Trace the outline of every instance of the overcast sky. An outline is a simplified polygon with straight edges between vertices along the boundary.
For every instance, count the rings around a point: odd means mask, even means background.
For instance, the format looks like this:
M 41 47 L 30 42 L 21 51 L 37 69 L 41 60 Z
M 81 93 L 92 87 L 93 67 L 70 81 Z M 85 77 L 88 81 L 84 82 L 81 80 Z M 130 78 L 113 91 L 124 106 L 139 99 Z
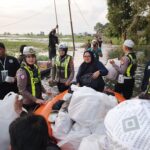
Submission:
M 50 29 L 54 27 L 56 24 L 54 5 L 54 0 L 0 0 L 0 33 L 8 32 L 15 33 L 25 33 L 29 32 L 38 33 L 41 31 L 48 33 Z M 75 33 L 86 32 L 93 32 L 93 28 L 96 23 L 96 22 L 100 22 L 104 25 L 107 21 L 106 14 L 107 16 L 107 0 L 71 0 L 72 15 L 73 21 L 74 31 Z M 71 32 L 70 29 L 69 13 L 68 6 L 68 0 L 56 0 L 57 11 L 58 15 L 58 22 L 60 29 L 58 30 L 64 34 L 68 34 Z

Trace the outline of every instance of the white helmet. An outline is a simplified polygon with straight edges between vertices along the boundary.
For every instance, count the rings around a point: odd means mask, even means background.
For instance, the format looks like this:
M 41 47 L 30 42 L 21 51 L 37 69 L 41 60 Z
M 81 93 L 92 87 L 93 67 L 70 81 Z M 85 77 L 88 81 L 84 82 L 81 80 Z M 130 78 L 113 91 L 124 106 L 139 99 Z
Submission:
M 66 43 L 60 43 L 58 47 L 60 49 L 68 49 L 68 47 Z
M 24 47 L 23 51 L 23 55 L 31 55 L 31 54 L 35 55 L 36 54 L 35 49 L 36 48 L 29 46 L 25 46 L 27 47 Z
M 123 45 L 124 45 L 130 48 L 133 48 L 135 44 L 134 43 L 132 40 L 128 39 L 126 40 L 125 40 Z

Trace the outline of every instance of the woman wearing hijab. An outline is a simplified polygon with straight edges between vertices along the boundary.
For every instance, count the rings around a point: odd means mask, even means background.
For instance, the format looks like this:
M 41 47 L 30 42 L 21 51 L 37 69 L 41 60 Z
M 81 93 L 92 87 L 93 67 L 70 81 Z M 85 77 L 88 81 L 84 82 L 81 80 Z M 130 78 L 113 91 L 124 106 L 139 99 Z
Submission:
M 64 43 L 60 43 L 59 48 L 59 55 L 56 56 L 54 60 L 54 62 L 51 73 L 51 77 L 50 82 L 56 82 L 58 87 L 59 92 L 62 92 L 68 89 L 74 77 L 74 66 L 72 56 L 71 56 L 67 54 L 68 48 L 68 46 Z
M 17 72 L 17 83 L 19 91 L 19 92 L 23 97 L 23 107 L 28 111 L 33 111 L 39 104 L 43 104 L 44 102 L 44 101 L 42 97 L 42 92 L 47 94 L 49 95 L 50 93 L 44 89 L 44 88 L 41 83 L 41 74 L 39 69 L 37 65 L 36 64 L 36 57 L 34 48 L 30 46 L 26 47 L 25 47 L 23 51 L 24 59 L 24 60 L 21 65 L 21 67 Z
M 101 62 L 94 59 L 94 56 L 92 52 L 90 51 L 85 51 L 83 55 L 84 62 L 83 62 L 79 68 L 78 73 L 76 78 L 77 80 L 77 84 L 78 82 L 79 86 L 87 86 L 92 88 L 98 91 L 102 92 L 104 89 L 105 84 L 103 79 L 102 76 L 106 76 L 108 74 L 108 70 L 105 67 Z

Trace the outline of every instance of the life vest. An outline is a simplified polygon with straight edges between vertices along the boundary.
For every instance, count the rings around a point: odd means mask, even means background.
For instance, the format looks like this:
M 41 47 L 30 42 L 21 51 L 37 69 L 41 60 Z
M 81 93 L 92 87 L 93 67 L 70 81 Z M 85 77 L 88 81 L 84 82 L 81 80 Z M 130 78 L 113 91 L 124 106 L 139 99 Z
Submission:
M 69 75 L 68 76 L 69 72 L 68 67 L 71 57 L 72 56 L 66 55 L 64 59 L 64 60 L 61 61 L 60 58 L 60 56 L 56 56 L 55 59 L 55 63 L 57 70 L 57 76 L 59 76 L 65 79 L 67 79 Z
M 39 69 L 37 65 L 34 65 L 34 69 L 32 69 L 26 65 L 22 65 L 24 66 L 20 67 L 26 71 L 28 80 L 27 81 L 27 90 L 31 93 L 33 94 L 31 95 L 37 98 L 41 98 L 42 93 L 41 80 L 41 74 Z
M 137 67 L 137 61 L 135 53 L 130 53 L 126 56 L 129 58 L 130 62 L 125 73 L 125 76 L 128 77 L 133 77 L 135 75 L 135 71 Z

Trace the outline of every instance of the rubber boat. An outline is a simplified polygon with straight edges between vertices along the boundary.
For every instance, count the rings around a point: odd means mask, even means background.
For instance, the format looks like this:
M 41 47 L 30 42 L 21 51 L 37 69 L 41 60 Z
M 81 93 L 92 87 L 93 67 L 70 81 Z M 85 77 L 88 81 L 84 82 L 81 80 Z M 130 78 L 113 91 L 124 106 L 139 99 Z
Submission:
M 51 124 L 48 120 L 49 115 L 52 113 L 52 108 L 54 104 L 60 100 L 62 100 L 65 94 L 69 92 L 67 91 L 65 91 L 61 93 L 56 96 L 51 100 L 47 101 L 46 104 L 40 106 L 34 113 L 38 115 L 42 115 L 46 120 L 48 125 L 49 135 L 52 136 L 52 131 Z M 110 92 L 117 98 L 118 102 L 119 103 L 124 101 L 125 99 L 122 95 L 118 93 L 111 90 L 108 91 Z

